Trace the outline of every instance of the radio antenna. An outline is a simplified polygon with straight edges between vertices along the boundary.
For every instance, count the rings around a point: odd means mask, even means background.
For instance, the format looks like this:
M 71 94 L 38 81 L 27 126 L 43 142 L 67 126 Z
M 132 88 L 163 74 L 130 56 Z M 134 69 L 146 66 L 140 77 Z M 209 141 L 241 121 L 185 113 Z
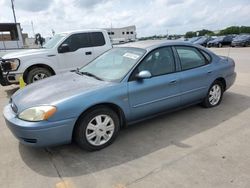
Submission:
M 228 56 L 227 60 L 228 59 L 230 54 L 231 48 L 231 44 L 228 49 L 228 50 L 227 58 Z

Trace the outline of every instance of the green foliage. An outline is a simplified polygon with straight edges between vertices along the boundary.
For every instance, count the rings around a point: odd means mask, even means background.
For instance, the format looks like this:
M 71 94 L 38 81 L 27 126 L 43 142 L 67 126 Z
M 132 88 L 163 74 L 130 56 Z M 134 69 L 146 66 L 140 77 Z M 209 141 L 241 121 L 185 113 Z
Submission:
M 197 31 L 197 32 L 199 32 L 199 35 L 197 36 L 203 36 L 207 35 L 211 36 L 214 35 L 214 32 L 206 29 L 201 30 Z
M 196 36 L 196 32 L 190 31 L 185 34 L 185 38 L 191 38 Z
M 246 33 L 250 33 L 250 27 L 248 26 L 240 26 L 242 27 L 236 26 L 230 26 L 232 27 L 227 27 L 227 28 L 220 31 L 219 34 L 220 35 L 236 34 Z
M 250 26 L 240 26 L 242 27 L 236 26 L 230 26 L 232 27 L 228 27 L 222 30 L 217 34 L 216 34 L 212 31 L 205 29 L 200 30 L 196 31 L 188 31 L 184 36 L 186 38 L 190 38 L 198 36 L 203 36 L 207 35 L 209 36 L 222 35 L 239 34 L 249 33 L 250 35 Z M 164 39 L 164 38 L 171 39 L 177 39 L 183 36 L 183 35 L 177 35 L 173 34 L 175 35 L 157 35 L 146 37 L 139 38 L 139 40 L 147 40 Z
M 205 29 L 197 31 L 193 32 L 195 31 L 190 31 L 185 34 L 185 38 L 190 38 L 198 36 L 210 35 L 208 36 L 214 35 L 214 33 L 212 31 Z

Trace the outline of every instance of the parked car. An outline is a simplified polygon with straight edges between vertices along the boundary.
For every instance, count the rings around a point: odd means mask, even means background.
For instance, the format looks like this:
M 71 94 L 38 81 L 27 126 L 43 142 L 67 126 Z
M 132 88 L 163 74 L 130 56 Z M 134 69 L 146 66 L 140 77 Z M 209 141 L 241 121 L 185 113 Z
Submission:
M 204 36 L 194 42 L 192 43 L 196 44 L 206 47 L 208 42 L 212 40 L 215 40 L 209 36 Z
M 233 39 L 233 36 L 229 35 L 227 36 L 220 36 L 217 38 L 213 40 L 208 42 L 207 45 L 209 47 L 222 47 L 226 45 L 229 45 L 230 46 Z
M 241 46 L 245 47 L 250 45 L 250 35 L 240 35 L 236 36 L 233 40 L 231 44 L 232 47 L 239 46 Z
M 57 34 L 44 45 L 42 49 L 34 49 L 23 51 L 10 53 L 3 56 L 1 60 L 0 67 L 0 82 L 2 86 L 18 83 L 20 77 L 23 76 L 24 81 L 28 84 L 32 83 L 38 80 L 57 74 L 76 69 L 77 67 L 81 67 L 89 62 L 106 51 L 112 48 L 112 46 L 108 35 L 105 30 L 97 29 L 92 30 L 88 30 L 68 32 Z
M 188 38 L 188 42 L 193 43 L 201 38 L 200 36 L 198 37 L 193 37 L 189 39 Z
M 174 109 L 188 106 L 192 104 L 202 103 L 206 107 L 214 107 L 220 104 L 223 94 L 234 82 L 236 77 L 234 60 L 230 58 L 216 55 L 203 47 L 184 42 L 158 42 L 142 41 L 111 49 L 85 66 L 73 72 L 69 72 L 36 82 L 18 91 L 11 97 L 10 102 L 4 109 L 3 113 L 6 123 L 12 132 L 23 144 L 42 147 L 67 143 L 74 139 L 80 147 L 89 150 L 99 150 L 112 143 L 122 127 Z

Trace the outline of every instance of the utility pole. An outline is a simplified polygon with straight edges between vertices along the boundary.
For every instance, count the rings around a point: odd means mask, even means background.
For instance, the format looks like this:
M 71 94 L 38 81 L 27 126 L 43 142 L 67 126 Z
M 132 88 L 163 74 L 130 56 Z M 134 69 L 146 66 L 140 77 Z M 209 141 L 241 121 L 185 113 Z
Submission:
M 16 18 L 14 6 L 14 0 L 11 0 L 12 8 L 14 19 L 15 25 L 16 23 Z
M 33 34 L 33 36 L 35 36 L 34 25 L 33 26 L 33 21 L 31 21 L 32 30 Z
M 14 0 L 11 0 L 12 8 L 14 20 L 16 28 L 17 28 L 16 16 L 15 13 L 14 4 Z M 17 41 L 17 46 L 19 49 L 18 39 Z M 18 35 L 18 30 L 17 33 L 16 33 L 18 38 L 19 38 Z

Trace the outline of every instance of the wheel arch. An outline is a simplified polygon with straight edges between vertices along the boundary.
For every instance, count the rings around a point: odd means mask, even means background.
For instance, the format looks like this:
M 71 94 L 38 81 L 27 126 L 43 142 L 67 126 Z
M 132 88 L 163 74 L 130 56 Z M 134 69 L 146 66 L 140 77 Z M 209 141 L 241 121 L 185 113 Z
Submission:
M 119 118 L 120 123 L 120 127 L 125 127 L 126 125 L 126 120 L 125 115 L 121 107 L 113 103 L 107 102 L 103 102 L 105 103 L 99 103 L 89 107 L 80 114 L 75 123 L 72 136 L 73 136 L 74 132 L 75 132 L 76 126 L 78 123 L 81 117 L 83 116 L 92 110 L 96 109 L 97 108 L 104 107 L 112 109 L 116 114 L 117 112 L 117 114 Z
M 47 70 L 51 71 L 52 75 L 55 75 L 56 74 L 53 68 L 48 65 L 44 64 L 36 64 L 32 65 L 27 68 L 26 69 L 23 74 L 23 78 L 26 83 L 27 75 L 28 77 L 28 72 L 34 68 L 35 68 L 39 67 L 49 69 Z
M 222 83 L 223 87 L 223 91 L 225 91 L 227 87 L 226 85 L 226 81 L 223 77 L 219 77 L 213 82 L 218 81 L 221 83 Z

